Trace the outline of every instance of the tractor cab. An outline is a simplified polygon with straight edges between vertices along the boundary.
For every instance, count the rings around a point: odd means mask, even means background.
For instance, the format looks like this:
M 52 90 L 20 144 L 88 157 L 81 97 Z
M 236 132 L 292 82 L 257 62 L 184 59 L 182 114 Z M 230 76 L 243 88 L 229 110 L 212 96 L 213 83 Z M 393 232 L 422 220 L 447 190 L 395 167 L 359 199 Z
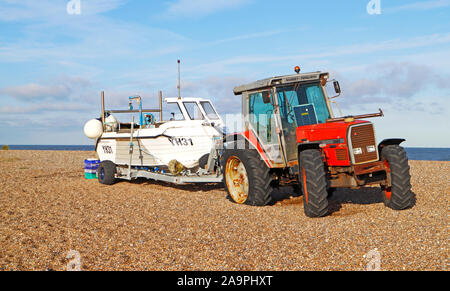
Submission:
M 297 163 L 298 157 L 297 143 L 298 145 L 297 128 L 325 124 L 334 117 L 331 106 L 331 102 L 327 95 L 326 86 L 329 74 L 322 72 L 298 74 L 270 78 L 234 88 L 234 93 L 242 96 L 244 123 L 244 128 L 255 132 L 263 146 L 268 149 L 269 160 L 275 165 L 283 164 L 287 166 Z M 335 81 L 335 89 L 340 87 Z M 341 92 L 336 89 L 337 94 Z

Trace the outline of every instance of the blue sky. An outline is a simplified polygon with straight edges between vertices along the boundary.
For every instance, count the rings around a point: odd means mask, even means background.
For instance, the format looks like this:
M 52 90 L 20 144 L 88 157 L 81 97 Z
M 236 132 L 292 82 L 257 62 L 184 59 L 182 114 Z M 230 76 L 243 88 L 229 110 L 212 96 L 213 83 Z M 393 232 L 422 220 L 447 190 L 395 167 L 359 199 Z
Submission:
M 329 71 L 341 84 L 343 94 L 339 100 L 344 115 L 376 112 L 383 107 L 386 117 L 374 120 L 378 138 L 405 137 L 407 146 L 450 147 L 450 45 L 450 0 L 381 0 L 381 14 L 369 15 L 366 9 L 369 0 L 330 1 L 202 0 L 141 1 L 137 0 L 81 0 L 81 14 L 68 14 L 66 7 L 69 0 L 0 0 L 0 144 L 89 144 L 93 142 L 84 137 L 82 128 L 85 121 L 100 116 L 100 91 L 105 90 L 107 107 L 126 108 L 128 96 L 139 94 L 144 97 L 144 107 L 152 107 L 157 104 L 157 92 L 162 89 L 165 96 L 176 96 L 177 70 L 176 59 L 182 58 L 182 95 L 211 98 L 222 114 L 240 112 L 240 99 L 231 93 L 234 86 L 275 75 L 290 74 L 296 64 L 304 71 Z

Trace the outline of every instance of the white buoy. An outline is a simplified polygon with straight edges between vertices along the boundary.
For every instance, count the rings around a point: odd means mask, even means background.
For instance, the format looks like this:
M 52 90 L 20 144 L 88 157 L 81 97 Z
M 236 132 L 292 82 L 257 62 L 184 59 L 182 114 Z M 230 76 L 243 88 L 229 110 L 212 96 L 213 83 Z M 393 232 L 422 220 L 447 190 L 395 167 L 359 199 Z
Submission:
M 91 139 L 96 139 L 102 135 L 103 133 L 103 129 L 102 122 L 96 119 L 92 119 L 85 124 L 84 128 L 84 132 L 87 137 Z
M 105 120 L 106 132 L 111 131 L 116 131 L 118 129 L 119 125 L 119 123 L 117 119 L 113 115 L 109 115 Z
M 109 115 L 105 120 L 106 123 L 112 125 L 114 125 L 118 123 L 118 121 L 115 117 L 114 115 Z

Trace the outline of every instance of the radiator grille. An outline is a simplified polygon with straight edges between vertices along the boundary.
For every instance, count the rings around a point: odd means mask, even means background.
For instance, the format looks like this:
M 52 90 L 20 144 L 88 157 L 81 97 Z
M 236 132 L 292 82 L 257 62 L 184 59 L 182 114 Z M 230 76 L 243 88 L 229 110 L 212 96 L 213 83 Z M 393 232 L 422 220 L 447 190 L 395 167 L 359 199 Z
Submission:
M 353 150 L 351 153 L 354 159 L 355 164 L 359 164 L 367 162 L 376 161 L 378 160 L 378 150 L 376 144 L 374 129 L 373 124 L 366 124 L 368 125 L 357 126 L 351 127 L 350 138 L 350 142 Z M 361 153 L 359 154 L 355 154 L 355 150 L 360 149 Z M 372 152 L 369 152 L 369 147 L 376 149 Z
M 348 156 L 347 151 L 346 149 L 337 149 L 336 152 L 336 159 L 339 161 L 346 161 L 348 160 Z

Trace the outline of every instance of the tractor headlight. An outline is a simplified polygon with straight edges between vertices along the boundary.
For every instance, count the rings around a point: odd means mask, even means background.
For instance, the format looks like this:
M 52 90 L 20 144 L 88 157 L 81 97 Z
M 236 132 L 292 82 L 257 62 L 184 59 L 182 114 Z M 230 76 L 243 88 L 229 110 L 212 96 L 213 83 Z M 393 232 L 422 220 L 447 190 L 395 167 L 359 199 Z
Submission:
M 355 155 L 359 155 L 363 153 L 362 150 L 362 148 L 357 148 L 353 149 L 353 154 Z
M 367 146 L 367 151 L 368 153 L 372 153 L 376 151 L 376 147 L 372 145 L 373 146 Z

